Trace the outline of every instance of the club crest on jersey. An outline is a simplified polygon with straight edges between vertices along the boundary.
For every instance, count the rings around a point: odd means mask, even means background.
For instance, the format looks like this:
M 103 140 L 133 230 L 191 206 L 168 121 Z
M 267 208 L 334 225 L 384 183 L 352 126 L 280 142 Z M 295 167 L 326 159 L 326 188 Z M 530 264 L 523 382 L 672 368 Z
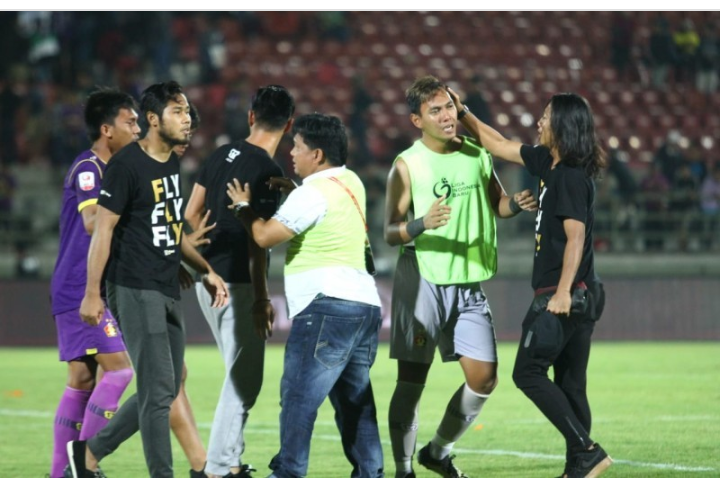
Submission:
M 232 163 L 237 156 L 241 154 L 241 152 L 239 150 L 235 149 L 231 149 L 227 156 L 225 160 L 230 163 Z
M 420 330 L 420 332 L 416 334 L 415 338 L 413 343 L 415 347 L 425 347 L 427 343 L 427 338 L 424 332 Z
M 91 190 L 95 188 L 95 174 L 92 172 L 83 172 L 78 175 L 78 183 L 81 190 L 86 191 Z
M 118 335 L 118 331 L 111 319 L 107 319 L 106 321 L 106 325 L 104 327 L 104 331 L 108 337 L 115 337 Z

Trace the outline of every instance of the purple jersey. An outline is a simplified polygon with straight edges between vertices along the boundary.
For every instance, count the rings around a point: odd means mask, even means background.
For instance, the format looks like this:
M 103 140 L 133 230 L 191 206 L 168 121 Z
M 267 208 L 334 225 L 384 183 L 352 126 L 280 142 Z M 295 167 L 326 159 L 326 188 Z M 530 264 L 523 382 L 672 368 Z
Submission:
M 62 207 L 60 217 L 60 237 L 59 252 L 51 283 L 52 313 L 56 315 L 79 308 L 85 292 L 87 276 L 87 258 L 91 237 L 85 229 L 81 213 L 84 208 L 97 203 L 100 191 L 103 172 L 106 164 L 91 151 L 87 150 L 81 153 L 72 164 L 65 178 Z

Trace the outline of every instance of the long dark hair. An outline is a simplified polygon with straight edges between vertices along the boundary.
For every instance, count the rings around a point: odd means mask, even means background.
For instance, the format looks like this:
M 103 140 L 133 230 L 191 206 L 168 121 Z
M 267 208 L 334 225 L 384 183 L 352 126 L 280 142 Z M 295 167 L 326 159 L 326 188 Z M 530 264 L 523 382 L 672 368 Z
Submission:
M 576 93 L 560 93 L 553 96 L 549 103 L 551 107 L 551 118 L 550 123 L 553 136 L 553 143 L 561 160 L 566 164 L 573 167 L 583 167 L 588 177 L 596 178 L 599 174 L 600 169 L 606 167 L 606 158 L 596 133 L 593 115 L 589 104 L 586 99 Z

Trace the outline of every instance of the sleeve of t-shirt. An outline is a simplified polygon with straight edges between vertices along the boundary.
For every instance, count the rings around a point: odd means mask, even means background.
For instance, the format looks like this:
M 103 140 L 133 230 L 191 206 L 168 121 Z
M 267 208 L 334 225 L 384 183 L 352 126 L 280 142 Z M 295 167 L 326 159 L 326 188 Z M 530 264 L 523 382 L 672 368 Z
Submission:
M 132 197 L 135 185 L 135 179 L 129 168 L 117 160 L 108 164 L 103 180 L 98 204 L 103 207 L 118 215 L 122 214 L 123 211 Z
M 273 216 L 278 209 L 280 200 L 280 192 L 274 189 L 271 189 L 267 183 L 271 177 L 282 177 L 283 173 L 279 166 L 274 164 L 265 170 L 257 172 L 256 178 L 252 181 L 250 181 L 252 198 L 251 206 L 258 215 L 267 220 Z
M 315 225 L 321 222 L 327 211 L 327 203 L 325 197 L 316 189 L 310 186 L 301 186 L 290 193 L 285 201 L 272 218 L 275 219 L 287 227 L 296 234 L 300 234 Z
M 207 176 L 208 168 L 211 164 L 214 159 L 214 153 L 204 162 L 197 173 L 195 183 L 203 187 L 207 188 L 208 186 Z
M 101 188 L 102 178 L 102 174 L 97 162 L 89 159 L 78 164 L 75 171 L 73 184 L 78 205 L 78 213 L 87 207 L 97 204 Z
M 561 172 L 561 177 L 558 178 L 556 188 L 558 192 L 557 198 L 556 215 L 562 219 L 568 218 L 586 223 L 587 219 L 588 205 L 588 185 L 583 171 L 577 170 L 569 170 Z
M 552 162 L 550 151 L 547 147 L 540 145 L 531 146 L 524 144 L 521 147 L 520 154 L 526 168 L 531 175 L 542 177 L 544 173 Z

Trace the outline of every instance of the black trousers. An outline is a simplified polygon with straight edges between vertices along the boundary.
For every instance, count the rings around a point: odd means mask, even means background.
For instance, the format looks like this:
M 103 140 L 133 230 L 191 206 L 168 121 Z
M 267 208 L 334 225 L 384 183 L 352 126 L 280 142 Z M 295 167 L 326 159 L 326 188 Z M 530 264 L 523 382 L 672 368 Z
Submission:
M 589 448 L 593 442 L 589 437 L 592 421 L 591 412 L 587 397 L 587 367 L 590 354 L 591 338 L 596 322 L 584 316 L 558 317 L 564 333 L 562 343 L 556 351 L 546 356 L 538 357 L 533 351 L 534 340 L 527 338 L 530 327 L 538 314 L 531 307 L 523 321 L 522 333 L 513 372 L 513 381 L 562 434 L 566 441 L 568 453 Z M 548 377 L 548 370 L 552 365 L 554 372 L 554 381 Z

